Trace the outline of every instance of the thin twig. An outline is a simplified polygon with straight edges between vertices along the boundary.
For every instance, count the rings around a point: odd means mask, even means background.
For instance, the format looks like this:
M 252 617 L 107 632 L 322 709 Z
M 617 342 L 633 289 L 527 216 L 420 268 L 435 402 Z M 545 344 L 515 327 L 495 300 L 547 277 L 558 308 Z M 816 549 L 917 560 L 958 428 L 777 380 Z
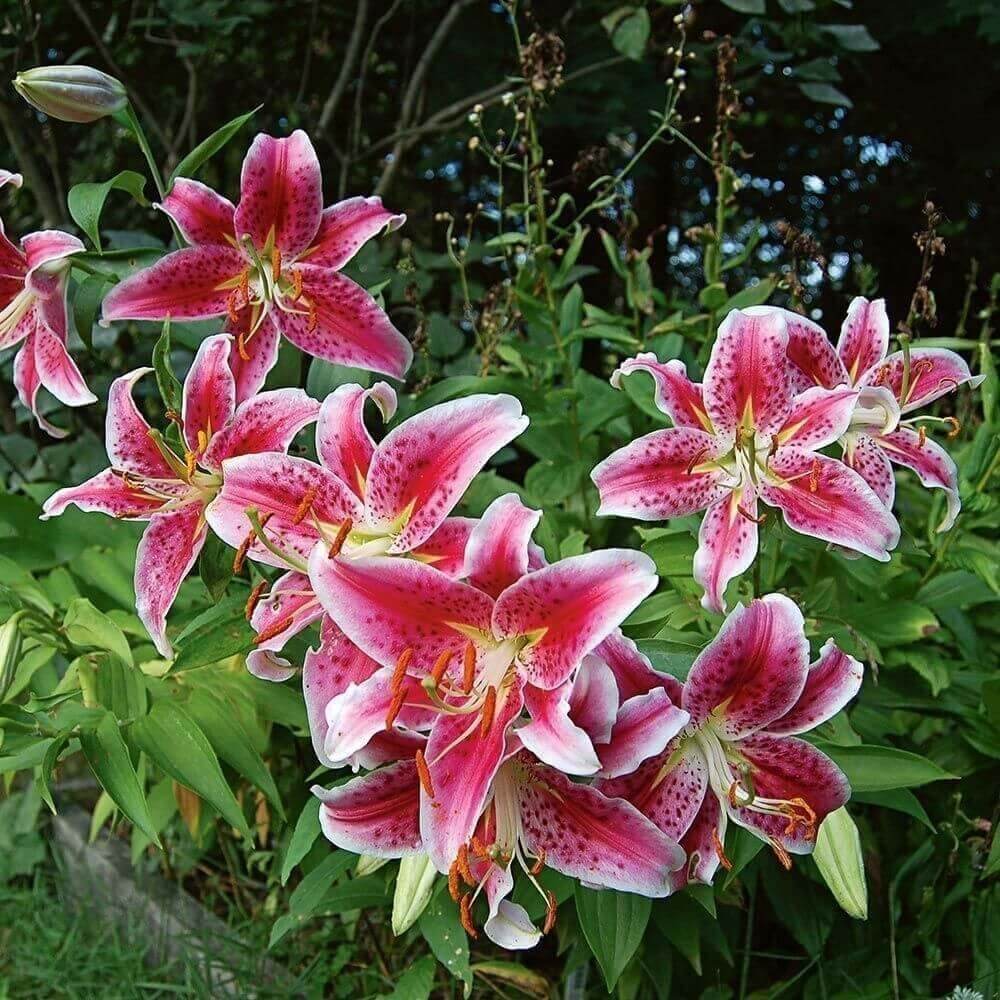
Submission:
M 354 71 L 368 14 L 368 0 L 358 0 L 354 23 L 340 71 L 321 112 L 317 125 L 317 134 L 322 135 L 327 131 Z

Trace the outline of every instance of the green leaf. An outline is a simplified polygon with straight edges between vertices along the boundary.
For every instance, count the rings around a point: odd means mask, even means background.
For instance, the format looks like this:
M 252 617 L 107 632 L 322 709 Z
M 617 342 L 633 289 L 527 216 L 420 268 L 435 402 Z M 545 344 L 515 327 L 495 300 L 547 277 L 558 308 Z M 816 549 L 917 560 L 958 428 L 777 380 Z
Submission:
M 128 750 L 114 715 L 108 712 L 93 731 L 80 731 L 79 737 L 81 748 L 92 770 L 103 788 L 118 807 L 147 837 L 160 847 L 160 842 L 156 832 L 143 789 L 131 760 Z
M 735 309 L 741 309 L 764 304 L 770 297 L 777 286 L 777 279 L 773 277 L 767 277 L 752 285 L 748 286 L 735 294 L 727 301 L 720 311 L 724 315 Z
M 170 322 L 169 317 L 163 324 L 161 334 L 152 350 L 152 361 L 158 388 L 166 409 L 180 413 L 182 406 L 182 386 L 173 371 L 170 361 L 171 340 L 170 335 Z
M 817 746 L 832 759 L 846 774 L 853 789 L 864 792 L 916 787 L 940 780 L 955 780 L 957 776 L 949 773 L 927 758 L 895 748 L 869 745 L 841 746 L 817 741 Z
M 147 705 L 147 695 L 142 673 L 113 653 L 101 657 L 94 670 L 95 692 L 99 704 L 110 711 L 120 720 L 133 720 L 145 714 Z
M 856 52 L 866 52 L 877 51 L 880 47 L 878 41 L 873 37 L 865 26 L 860 24 L 849 24 L 839 25 L 826 24 L 818 26 L 820 30 L 832 36 L 844 50 Z
M 200 143 L 177 164 L 169 179 L 171 186 L 178 177 L 192 178 L 204 163 L 221 150 L 252 117 L 263 105 L 259 105 L 252 110 L 231 120 L 213 133 Z
M 578 885 L 575 892 L 576 911 L 581 928 L 589 946 L 601 968 L 610 994 L 640 944 L 651 914 L 651 900 L 645 897 L 611 890 L 595 891 Z
M 383 994 L 383 1000 L 429 1000 L 433 986 L 436 968 L 434 958 L 430 956 L 424 956 L 411 966 L 401 975 L 392 992 L 388 994 Z
M 145 178 L 135 171 L 124 170 L 105 182 L 89 182 L 78 184 L 70 189 L 67 200 L 68 209 L 72 218 L 90 239 L 93 245 L 100 251 L 101 247 L 99 228 L 100 218 L 107 198 L 112 190 L 121 190 L 131 194 L 135 201 L 144 206 L 148 204 L 144 196 Z
M 108 281 L 103 275 L 89 274 L 76 286 L 73 296 L 73 314 L 77 333 L 89 351 L 93 349 L 93 328 Z
M 243 813 L 223 775 L 218 760 L 210 742 L 188 713 L 172 701 L 162 700 L 156 702 L 147 716 L 135 722 L 130 729 L 130 735 L 144 752 L 171 777 L 196 792 L 219 812 L 230 825 L 241 831 L 248 841 L 252 841 L 252 835 Z
M 82 648 L 95 648 L 110 651 L 129 664 L 133 663 L 132 652 L 120 628 L 86 598 L 76 598 L 69 603 L 63 622 L 63 629 L 70 642 Z
M 798 85 L 801 92 L 811 100 L 816 102 L 849 108 L 853 107 L 853 103 L 848 96 L 830 83 L 820 82 L 800 82 Z
M 640 60 L 644 53 L 649 39 L 651 24 L 649 15 L 644 7 L 622 7 L 602 19 L 602 24 L 608 32 L 614 49 L 631 60 Z
M 731 9 L 741 13 L 753 15 L 762 15 L 766 13 L 766 4 L 765 0 L 723 0 L 724 5 Z
M 916 819 L 932 832 L 936 832 L 936 828 L 923 806 L 912 792 L 907 789 L 892 789 L 875 792 L 860 792 L 853 789 L 851 803 L 871 804 L 901 812 Z
M 235 711 L 214 694 L 202 687 L 193 691 L 184 707 L 208 738 L 217 754 L 243 777 L 263 792 L 283 819 L 284 809 L 274 780 Z
M 356 855 L 340 850 L 334 850 L 306 875 L 290 896 L 289 901 L 289 912 L 279 917 L 272 928 L 268 946 L 272 948 L 293 928 L 300 925 L 313 916 L 320 907 L 332 884 L 349 869 L 356 859 Z
M 419 924 L 420 931 L 435 957 L 451 975 L 463 982 L 467 998 L 471 992 L 473 977 L 470 965 L 468 940 L 459 920 L 458 909 L 441 886 L 435 894 L 430 904 L 420 917 Z
M 219 602 L 225 594 L 228 585 L 233 576 L 233 567 L 234 551 L 213 532 L 208 532 L 198 563 L 199 575 L 213 602 Z
M 940 574 L 927 582 L 916 592 L 916 600 L 936 610 L 952 608 L 963 608 L 1000 599 L 1000 597 L 976 575 L 964 570 L 955 570 Z
M 182 671 L 221 661 L 231 656 L 249 651 L 253 646 L 254 633 L 245 618 L 245 600 L 238 595 L 231 595 L 199 616 L 184 629 L 176 639 L 180 648 L 174 662 L 173 671 Z
M 320 800 L 312 796 L 303 807 L 297 821 L 282 861 L 280 880 L 282 885 L 286 884 L 291 872 L 307 854 L 320 834 L 321 829 L 319 820 Z

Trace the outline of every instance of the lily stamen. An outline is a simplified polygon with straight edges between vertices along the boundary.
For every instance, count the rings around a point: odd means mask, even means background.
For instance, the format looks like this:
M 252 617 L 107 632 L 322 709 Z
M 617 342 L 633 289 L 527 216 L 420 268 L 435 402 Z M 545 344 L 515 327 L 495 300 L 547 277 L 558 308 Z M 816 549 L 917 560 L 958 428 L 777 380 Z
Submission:
M 731 871 L 733 867 L 732 863 L 726 854 L 721 840 L 719 836 L 717 828 L 713 827 L 712 834 L 712 840 L 715 851 L 718 858 L 719 862 L 726 871 Z
M 456 864 L 458 872 L 469 887 L 475 887 L 477 884 L 469 865 L 468 854 L 468 848 L 466 844 L 462 844 L 459 849 L 456 859 Z
M 292 518 L 291 525 L 298 525 L 303 521 L 309 512 L 314 501 L 318 493 L 318 487 L 314 486 L 310 486 L 306 491 Z
M 391 690 L 395 693 L 399 692 L 403 685 L 409 665 L 412 659 L 413 653 L 412 647 L 407 647 L 402 653 L 397 661 L 391 681 Z
M 478 933 L 473 923 L 471 911 L 471 893 L 467 893 L 461 898 L 460 907 L 460 918 L 463 928 L 469 936 L 474 940 L 478 938 Z
M 818 459 L 814 458 L 812 464 L 809 476 L 809 491 L 813 493 L 817 492 L 819 485 L 820 463 Z
M 420 784 L 424 792 L 432 799 L 435 797 L 430 772 L 422 749 L 417 749 L 415 755 L 415 763 Z
M 262 597 L 264 591 L 268 585 L 268 581 L 265 579 L 259 582 L 251 591 L 245 607 L 245 617 L 247 621 L 250 621 L 256 608 Z
M 353 527 L 353 521 L 347 518 L 341 525 L 330 546 L 328 557 L 333 558 L 339 554 L 349 534 Z
M 385 720 L 385 731 L 391 730 L 399 714 L 404 706 L 406 694 L 404 687 L 400 686 L 400 688 L 395 692 Z
M 489 732 L 492 726 L 494 719 L 496 704 L 497 692 L 495 687 L 491 686 L 487 690 L 482 710 L 480 729 L 480 736 L 485 737 Z
M 253 646 L 258 646 L 267 641 L 281 634 L 294 624 L 294 615 L 288 615 L 266 628 L 255 636 L 253 642 Z
M 470 641 L 466 646 L 463 653 L 463 685 L 462 689 L 463 693 L 467 695 L 472 693 L 474 682 L 474 677 L 476 661 L 476 652 L 475 647 Z
M 542 930 L 543 935 L 547 935 L 554 927 L 556 923 L 557 913 L 557 902 L 554 894 L 551 890 L 546 893 L 547 903 L 547 908 L 545 921 Z

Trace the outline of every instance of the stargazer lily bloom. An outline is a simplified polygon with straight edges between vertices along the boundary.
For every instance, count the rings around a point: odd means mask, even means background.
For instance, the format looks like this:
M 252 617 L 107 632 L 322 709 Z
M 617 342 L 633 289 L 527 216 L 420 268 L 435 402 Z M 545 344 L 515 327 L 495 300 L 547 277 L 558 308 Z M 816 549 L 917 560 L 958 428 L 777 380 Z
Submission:
M 137 409 L 131 393 L 135 382 L 153 369 L 140 368 L 115 380 L 110 389 L 106 425 L 106 450 L 112 466 L 80 485 L 60 490 L 44 503 L 42 519 L 60 515 L 71 503 L 86 511 L 99 511 L 118 518 L 149 522 L 136 553 L 135 580 L 137 611 L 161 656 L 172 656 L 172 647 L 166 635 L 166 616 L 184 579 L 197 559 L 206 538 L 205 507 L 223 484 L 223 461 L 234 456 L 287 449 L 297 432 L 316 418 L 320 406 L 302 390 L 290 388 L 261 393 L 237 406 L 235 381 L 228 362 L 233 342 L 229 335 L 217 335 L 203 340 L 184 383 L 182 413 L 173 415 L 179 427 L 179 444 L 152 429 Z
M 37 393 L 42 386 L 66 406 L 84 406 L 96 401 L 66 347 L 68 327 L 66 297 L 72 255 L 86 249 L 75 236 L 53 230 L 41 231 L 24 235 L 18 248 L 8 239 L 0 222 L 0 351 L 22 344 L 14 362 L 14 381 L 21 402 L 35 417 L 40 427 L 53 437 L 63 438 L 68 432 L 53 425 L 38 412 Z M 0 187 L 10 184 L 21 187 L 21 175 L 0 169 Z
M 483 930 L 492 941 L 508 949 L 530 949 L 556 922 L 556 899 L 536 881 L 544 866 L 592 885 L 654 897 L 668 896 L 685 857 L 677 844 L 626 801 L 607 797 L 593 787 L 575 783 L 518 747 L 517 735 L 509 734 L 505 741 L 500 762 L 473 819 L 472 829 L 453 856 L 443 854 L 425 826 L 436 793 L 423 756 L 402 760 L 330 790 L 312 789 L 321 800 L 320 821 L 325 835 L 338 847 L 376 857 L 396 858 L 426 850 L 435 865 L 449 876 L 449 891 L 459 907 L 463 927 L 473 938 L 478 936 L 472 907 L 483 894 L 489 907 Z M 524 908 L 507 899 L 514 886 L 515 864 L 546 901 L 546 919 L 540 933 Z M 465 764 L 475 768 L 477 758 L 468 756 Z
M 848 801 L 851 791 L 846 777 L 826 755 L 795 735 L 808 731 L 835 715 L 860 690 L 862 665 L 828 641 L 811 667 L 801 612 L 787 596 L 772 594 L 733 609 L 717 635 L 696 659 L 684 684 L 652 672 L 647 683 L 667 686 L 674 701 L 690 714 L 690 722 L 658 754 L 645 760 L 633 773 L 596 782 L 605 795 L 625 797 L 685 849 L 689 863 L 676 875 L 675 888 L 691 881 L 710 883 L 719 865 L 730 867 L 724 849 L 727 820 L 732 820 L 769 844 L 786 868 L 791 864 L 790 855 L 811 853 L 822 819 Z
M 321 544 L 310 557 L 309 575 L 325 610 L 351 641 L 382 667 L 367 680 L 326 705 L 328 756 L 341 759 L 365 746 L 376 733 L 393 726 L 401 709 L 432 713 L 426 749 L 416 756 L 429 791 L 420 813 L 424 847 L 441 870 L 446 871 L 472 835 L 506 753 L 509 735 L 524 710 L 535 711 L 532 692 L 537 690 L 543 712 L 552 705 L 540 695 L 558 690 L 577 672 L 587 654 L 611 634 L 657 584 L 653 563 L 646 555 L 627 550 L 606 550 L 568 558 L 524 575 L 494 597 L 416 560 L 331 557 Z M 532 742 L 532 749 L 559 767 L 592 774 L 600 765 L 587 741 L 592 760 L 572 761 L 572 748 L 558 746 L 542 732 Z
M 676 425 L 641 437 L 610 455 L 590 474 L 601 496 L 600 515 L 617 514 L 654 522 L 706 510 L 694 563 L 694 577 L 706 590 L 701 604 L 712 611 L 725 611 L 724 592 L 729 581 L 750 567 L 758 548 L 758 500 L 781 510 L 786 523 L 794 530 L 885 561 L 900 537 L 898 523 L 863 477 L 843 463 L 818 452 L 847 432 L 860 392 L 848 385 L 830 389 L 817 385 L 795 395 L 786 357 L 788 334 L 784 316 L 755 308 L 731 312 L 722 323 L 701 386 L 688 380 L 682 362 L 659 363 L 653 354 L 643 354 L 623 364 L 611 379 L 618 386 L 622 375 L 646 370 L 656 380 L 656 404 Z
M 284 681 L 295 672 L 278 654 L 288 639 L 322 616 L 323 610 L 307 577 L 307 559 L 314 546 L 322 540 L 346 558 L 386 555 L 405 556 L 431 563 L 443 572 L 458 576 L 464 564 L 466 544 L 475 521 L 448 515 L 489 458 L 519 435 L 529 423 L 518 401 L 510 395 L 476 395 L 430 407 L 396 427 L 376 446 L 364 422 L 364 404 L 370 399 L 388 421 L 396 411 L 396 395 L 390 386 L 381 382 L 368 389 L 355 384 L 341 386 L 321 405 L 315 440 L 320 463 L 282 455 L 245 456 L 226 463 L 223 487 L 205 513 L 214 531 L 233 547 L 241 547 L 249 558 L 290 571 L 252 611 L 251 623 L 258 633 L 258 645 L 248 658 L 248 667 L 256 676 Z M 303 679 L 307 689 L 313 685 L 312 660 L 307 659 Z
M 198 181 L 179 177 L 159 208 L 173 219 L 191 246 L 170 253 L 152 266 L 118 284 L 103 300 L 103 321 L 227 317 L 227 329 L 236 336 L 237 348 L 232 360 L 239 402 L 257 392 L 275 361 L 281 335 L 312 356 L 401 378 L 413 359 L 410 345 L 367 291 L 339 272 L 364 243 L 381 231 L 401 227 L 406 216 L 387 212 L 378 197 L 354 197 L 323 209 L 320 164 L 306 132 L 296 131 L 285 139 L 258 134 L 245 157 L 241 178 L 241 198 L 237 206 Z
M 944 490 L 948 509 L 937 531 L 949 530 L 961 509 L 957 467 L 947 452 L 927 435 L 935 425 L 947 427 L 951 439 L 961 430 L 956 418 L 910 414 L 964 384 L 977 388 L 986 376 L 973 376 L 963 358 L 948 349 L 914 347 L 888 355 L 889 323 L 884 301 L 856 297 L 851 302 L 835 349 L 821 327 L 804 317 L 781 310 L 770 310 L 785 317 L 789 332 L 788 353 L 795 389 L 817 385 L 832 388 L 842 385 L 856 386 L 861 391 L 852 419 L 842 438 L 845 462 L 864 478 L 887 507 L 892 508 L 896 485 L 891 462 L 911 469 L 926 487 Z

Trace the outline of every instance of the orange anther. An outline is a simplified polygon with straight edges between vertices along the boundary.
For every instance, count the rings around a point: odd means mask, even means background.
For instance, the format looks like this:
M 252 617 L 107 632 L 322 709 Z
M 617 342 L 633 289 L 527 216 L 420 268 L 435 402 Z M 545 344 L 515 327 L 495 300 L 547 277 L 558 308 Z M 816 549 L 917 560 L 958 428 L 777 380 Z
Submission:
M 391 681 L 391 690 L 395 693 L 399 692 L 403 685 L 406 675 L 407 670 L 412 659 L 413 653 L 413 649 L 408 646 L 402 653 L 397 661 Z
M 817 492 L 819 486 L 820 466 L 819 458 L 814 458 L 812 464 L 809 477 L 809 491 L 813 493 Z
M 306 491 L 292 518 L 292 525 L 298 525 L 303 521 L 308 513 L 318 493 L 318 487 L 314 486 L 310 486 Z
M 334 558 L 339 554 L 345 542 L 353 527 L 353 520 L 347 519 L 341 525 L 330 547 L 328 558 Z
M 471 887 L 477 884 L 470 867 L 468 857 L 468 848 L 466 844 L 462 844 L 459 849 L 456 859 L 458 870 L 466 884 Z
M 759 525 L 763 523 L 766 519 L 767 515 L 766 511 L 759 516 L 755 516 L 753 515 L 741 505 L 737 505 L 737 509 L 738 513 L 748 520 Z
M 451 897 L 457 904 L 460 900 L 461 894 L 460 882 L 457 861 L 450 866 L 448 874 L 448 890 Z
M 946 417 L 945 421 L 951 426 L 951 430 L 947 433 L 947 438 L 951 440 L 958 436 L 962 429 L 961 424 L 955 417 Z
M 475 928 L 472 918 L 471 907 L 471 902 L 472 898 L 471 893 L 467 892 L 462 898 L 460 904 L 460 920 L 463 928 L 469 936 L 474 940 L 478 938 L 478 933 Z
M 476 650 L 474 644 L 470 641 L 466 646 L 463 653 L 463 693 L 467 694 L 471 693 L 473 687 L 476 661 Z
M 530 870 L 530 874 L 534 876 L 539 875 L 545 866 L 546 854 L 544 848 L 540 848 L 538 856 L 534 864 Z
M 282 272 L 281 257 L 280 251 L 276 247 L 272 248 L 270 260 L 273 280 L 275 283 L 279 280 Z
M 251 591 L 245 607 L 245 616 L 247 621 L 250 621 L 257 606 L 269 582 L 265 579 L 260 581 Z
M 473 852 L 478 858 L 485 859 L 490 858 L 490 853 L 488 849 L 479 838 L 477 835 L 472 835 L 471 842 Z
M 185 451 L 185 465 L 186 473 L 189 479 L 194 474 L 197 463 L 197 457 L 195 453 L 191 451 Z
M 923 447 L 926 442 L 927 434 L 926 428 L 923 426 L 918 427 L 918 447 Z
M 403 706 L 406 694 L 405 688 L 401 686 L 395 692 L 386 717 L 385 724 L 385 728 L 387 731 L 391 729 Z
M 712 833 L 712 840 L 715 851 L 720 863 L 726 871 L 732 871 L 732 863 L 726 854 L 723 845 L 719 836 L 717 828 L 713 828 Z
M 495 713 L 497 692 L 495 687 L 491 686 L 488 689 L 484 700 L 481 717 L 480 734 L 481 738 L 485 738 L 492 726 Z
M 422 749 L 418 749 L 415 754 L 415 762 L 419 780 L 422 788 L 429 798 L 434 798 L 434 790 L 429 769 Z
M 236 341 L 238 353 L 240 357 L 243 361 L 250 361 L 251 357 L 246 348 L 244 334 L 242 331 L 237 336 Z
M 556 923 L 557 909 L 557 902 L 553 891 L 547 891 L 547 911 L 542 931 L 543 935 L 547 935 L 554 927 Z
M 444 650 L 438 656 L 431 670 L 429 675 L 435 687 L 441 683 L 443 676 L 447 669 L 452 655 L 450 651 Z
M 786 870 L 791 870 L 792 866 L 792 861 L 790 856 L 787 851 L 776 842 L 771 841 L 770 845 L 779 861 Z
M 307 332 L 311 333 L 315 331 L 318 325 L 318 313 L 316 307 L 313 303 L 309 303 L 308 307 L 307 328 Z
M 292 288 L 291 299 L 296 300 L 301 296 L 303 287 L 303 280 L 302 273 L 295 269 L 292 273 Z
M 710 449 L 706 447 L 699 450 L 691 460 L 686 468 L 686 474 L 691 475 L 694 469 Z
M 294 615 L 289 615 L 277 621 L 257 634 L 253 641 L 253 645 L 258 646 L 267 641 L 279 635 L 293 625 L 294 621 Z

